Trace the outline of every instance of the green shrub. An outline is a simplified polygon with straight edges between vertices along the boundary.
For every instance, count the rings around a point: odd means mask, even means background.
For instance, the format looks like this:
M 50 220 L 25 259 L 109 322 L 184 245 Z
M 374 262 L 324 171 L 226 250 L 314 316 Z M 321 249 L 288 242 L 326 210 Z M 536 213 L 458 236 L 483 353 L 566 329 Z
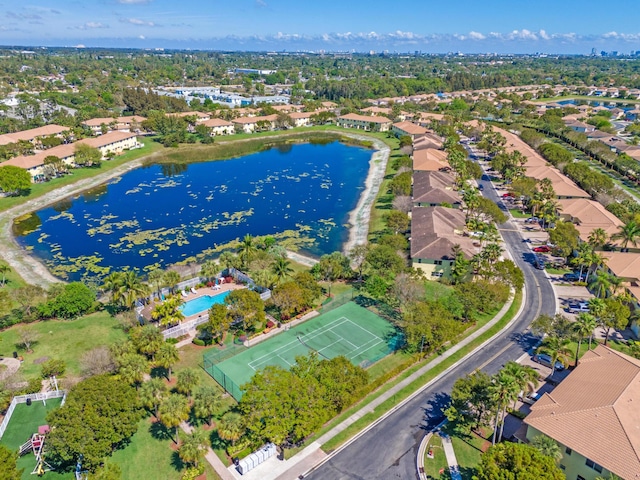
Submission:
M 190 467 L 185 470 L 181 477 L 181 480 L 194 480 L 198 477 L 204 473 L 204 467 L 205 466 L 201 465 L 197 467 Z
M 194 338 L 192 342 L 194 345 L 201 346 L 205 346 L 205 341 L 199 338 Z
M 41 371 L 42 378 L 47 378 L 53 376 L 63 376 L 65 372 L 66 368 L 66 363 L 62 360 L 50 359 L 42 364 Z
M 166 341 L 166 343 L 172 344 L 174 345 L 178 343 L 180 341 L 176 338 L 168 338 L 164 341 Z

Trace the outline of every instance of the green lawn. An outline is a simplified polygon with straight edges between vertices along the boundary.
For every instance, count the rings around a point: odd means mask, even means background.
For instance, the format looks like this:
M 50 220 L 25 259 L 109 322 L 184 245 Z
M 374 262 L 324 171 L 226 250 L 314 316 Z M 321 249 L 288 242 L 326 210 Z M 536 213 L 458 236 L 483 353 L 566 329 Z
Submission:
M 435 301 L 441 298 L 445 297 L 449 295 L 453 292 L 453 287 L 449 286 L 437 281 L 424 281 L 425 289 L 425 301 Z
M 448 473 L 448 466 L 445 455 L 443 450 L 441 437 L 437 435 L 432 435 L 425 451 L 425 458 L 424 462 L 425 472 L 428 476 L 428 478 L 443 480 L 451 478 Z M 433 454 L 433 458 L 429 458 L 428 454 L 431 450 Z M 442 474 L 438 473 L 441 471 L 445 472 Z
M 522 210 L 520 209 L 509 209 L 510 212 L 513 217 L 519 219 L 528 218 L 531 216 L 530 215 L 526 213 L 522 213 Z
M 480 462 L 483 449 L 489 446 L 487 441 L 472 433 L 469 437 L 463 438 L 459 436 L 452 436 L 452 442 L 463 480 L 471 480 L 476 473 L 477 466 Z
M 81 371 L 80 359 L 84 353 L 100 345 L 109 345 L 127 337 L 117 320 L 103 311 L 77 319 L 68 321 L 54 320 L 43 321 L 27 325 L 18 325 L 10 328 L 0 333 L 0 355 L 11 357 L 14 350 L 25 358 L 19 371 L 25 378 L 31 378 L 40 375 L 41 365 L 34 362 L 45 357 L 64 360 L 66 362 L 68 375 L 79 375 Z M 15 347 L 19 337 L 19 331 L 23 328 L 33 329 L 38 335 L 38 341 L 32 345 L 33 352 L 27 354 L 23 348 Z
M 46 406 L 42 401 L 34 402 L 29 407 L 25 404 L 17 404 L 7 429 L 0 442 L 12 450 L 17 451 L 21 445 L 29 439 L 33 433 L 37 433 L 39 426 L 47 424 L 45 417 L 48 412 L 57 408 L 61 405 L 62 398 L 46 400 Z M 35 457 L 31 452 L 19 458 L 18 463 L 18 468 L 23 468 L 22 480 L 25 480 L 34 478 L 31 474 L 36 464 Z M 51 472 L 46 474 L 46 478 L 55 480 L 73 478 L 73 474 L 57 474 Z

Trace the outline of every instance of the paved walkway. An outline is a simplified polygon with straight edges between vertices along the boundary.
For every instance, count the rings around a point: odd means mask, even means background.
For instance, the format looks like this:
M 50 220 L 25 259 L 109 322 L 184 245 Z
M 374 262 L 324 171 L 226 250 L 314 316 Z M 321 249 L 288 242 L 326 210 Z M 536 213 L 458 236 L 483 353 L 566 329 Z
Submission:
M 7 367 L 0 370 L 0 380 L 8 378 L 12 375 L 17 372 L 20 366 L 21 362 L 17 359 L 5 357 L 5 358 L 0 359 L 0 365 L 4 365 Z
M 443 448 L 447 461 L 449 468 L 450 475 L 452 480 L 461 480 L 461 475 L 459 470 L 459 466 L 456 458 L 451 439 L 448 435 L 441 433 L 440 435 L 442 440 Z

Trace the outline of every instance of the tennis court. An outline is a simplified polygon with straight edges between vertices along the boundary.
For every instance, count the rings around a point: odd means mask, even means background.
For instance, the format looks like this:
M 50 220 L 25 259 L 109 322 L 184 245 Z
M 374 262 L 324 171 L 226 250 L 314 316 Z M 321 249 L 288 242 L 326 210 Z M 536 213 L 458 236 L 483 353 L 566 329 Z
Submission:
M 291 328 L 270 339 L 244 350 L 232 357 L 217 363 L 205 354 L 204 367 L 207 372 L 237 399 L 241 394 L 239 387 L 249 381 L 254 373 L 271 364 L 288 369 L 294 364 L 296 356 L 305 356 L 316 351 L 321 358 L 329 359 L 343 355 L 356 365 L 367 366 L 399 348 L 402 338 L 390 323 L 362 307 L 350 302 L 336 309 Z

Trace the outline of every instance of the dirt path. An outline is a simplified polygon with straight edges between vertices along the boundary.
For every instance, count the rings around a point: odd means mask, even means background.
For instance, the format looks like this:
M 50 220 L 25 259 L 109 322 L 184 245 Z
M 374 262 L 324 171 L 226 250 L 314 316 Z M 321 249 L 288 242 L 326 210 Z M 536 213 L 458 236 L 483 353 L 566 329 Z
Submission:
M 120 176 L 140 166 L 146 161 L 162 154 L 162 150 L 119 166 L 114 169 L 60 188 L 0 213 L 0 258 L 4 259 L 17 274 L 28 284 L 39 285 L 45 288 L 60 281 L 35 257 L 27 253 L 16 241 L 12 232 L 12 222 L 14 218 L 24 215 L 47 206 L 59 200 L 98 186 L 113 178 Z M 344 247 L 345 252 L 357 243 L 365 242 L 368 232 L 371 209 L 384 176 L 390 150 L 388 146 L 378 139 L 346 132 L 331 130 L 327 132 L 364 141 L 373 142 L 377 150 L 373 153 L 365 189 L 356 208 L 350 215 L 351 228 L 349 240 Z M 292 253 L 291 258 L 307 266 L 313 266 L 315 259 Z M 278 136 L 264 137 L 268 139 L 283 138 L 301 135 L 297 133 Z M 249 138 L 236 141 L 243 142 L 255 139 Z M 221 141 L 220 144 L 228 143 L 232 141 Z

